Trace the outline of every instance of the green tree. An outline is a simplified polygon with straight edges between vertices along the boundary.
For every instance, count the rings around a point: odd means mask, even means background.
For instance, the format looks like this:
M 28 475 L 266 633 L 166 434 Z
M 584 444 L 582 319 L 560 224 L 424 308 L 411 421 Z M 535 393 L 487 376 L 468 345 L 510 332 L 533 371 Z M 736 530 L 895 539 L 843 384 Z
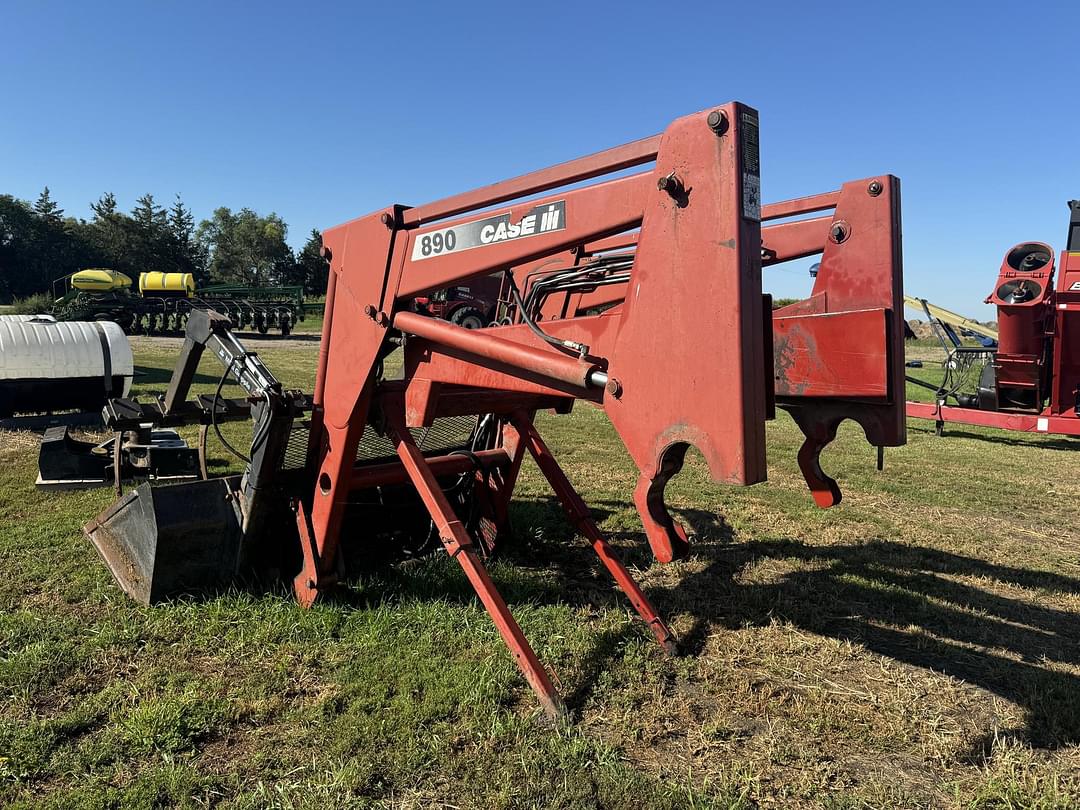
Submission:
M 95 216 L 95 221 L 107 221 L 115 218 L 119 216 L 117 202 L 114 194 L 110 192 L 105 192 L 96 203 L 91 203 L 90 207 Z
M 32 288 L 29 293 L 37 292 L 50 287 L 53 280 L 74 271 L 78 258 L 72 238 L 72 229 L 64 216 L 64 210 L 51 198 L 50 189 L 46 185 L 32 208 L 36 219 L 36 235 L 32 258 L 29 263 Z
M 52 198 L 46 187 L 33 205 L 8 195 L 0 195 L 0 294 L 5 300 L 51 291 L 53 281 L 77 270 L 95 253 L 93 247 L 85 237 L 86 222 L 64 217 L 64 212 Z
M 56 227 L 62 227 L 63 223 L 63 216 L 64 212 L 55 201 L 52 200 L 48 186 L 45 186 L 34 206 L 33 210 L 46 224 Z
M 321 256 L 322 242 L 321 233 L 316 229 L 312 229 L 309 238 L 297 255 L 296 265 L 298 269 L 295 282 L 303 285 L 306 293 L 317 295 L 325 293 L 328 281 L 329 263 Z
M 196 238 L 195 218 L 177 193 L 174 203 L 168 213 L 168 227 L 171 240 L 171 269 L 176 272 L 194 273 L 200 285 L 205 281 L 207 260 L 205 250 Z
M 106 192 L 94 203 L 89 204 L 94 217 L 85 227 L 85 238 L 95 251 L 96 264 L 118 270 L 129 275 L 138 272 L 138 268 L 131 255 L 130 244 L 133 232 L 133 225 L 130 219 L 119 210 L 115 196 L 110 192 Z
M 148 193 L 137 199 L 130 215 L 131 225 L 128 249 L 132 261 L 140 271 L 167 271 L 171 269 L 172 242 L 167 213 L 154 199 L 152 194 Z
M 0 195 L 0 295 L 6 301 L 43 290 L 40 272 L 33 249 L 40 234 L 40 226 L 34 210 L 29 204 L 10 195 Z
M 286 242 L 287 226 L 277 214 L 271 213 L 263 218 L 247 207 L 235 213 L 226 207 L 216 209 L 211 219 L 202 221 L 195 235 L 206 252 L 210 277 L 213 282 L 261 285 L 276 283 L 289 276 L 295 261 L 293 254 Z

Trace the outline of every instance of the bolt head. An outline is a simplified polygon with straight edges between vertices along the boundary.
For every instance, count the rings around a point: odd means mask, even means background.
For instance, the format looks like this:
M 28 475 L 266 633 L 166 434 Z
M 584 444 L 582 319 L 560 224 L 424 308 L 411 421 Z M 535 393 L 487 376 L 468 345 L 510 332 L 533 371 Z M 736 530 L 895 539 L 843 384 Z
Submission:
M 881 182 L 876 180 L 870 182 L 867 189 L 869 195 L 875 197 L 881 194 L 883 190 L 883 186 Z
M 393 218 L 390 213 L 384 212 L 380 218 L 381 223 L 388 227 L 391 227 L 393 223 Z
M 606 389 L 607 393 L 616 398 L 620 398 L 622 393 L 622 386 L 618 379 L 612 378 L 607 381 Z
M 726 114 L 721 110 L 714 110 L 708 114 L 706 122 L 708 126 L 715 134 L 720 135 L 724 133 L 728 127 L 728 120 Z
M 850 227 L 846 221 L 837 221 L 832 224 L 829 231 L 829 237 L 832 242 L 839 244 L 847 240 L 850 235 Z
M 369 304 L 364 307 L 364 314 L 370 318 L 374 318 L 376 314 L 376 309 L 373 305 Z

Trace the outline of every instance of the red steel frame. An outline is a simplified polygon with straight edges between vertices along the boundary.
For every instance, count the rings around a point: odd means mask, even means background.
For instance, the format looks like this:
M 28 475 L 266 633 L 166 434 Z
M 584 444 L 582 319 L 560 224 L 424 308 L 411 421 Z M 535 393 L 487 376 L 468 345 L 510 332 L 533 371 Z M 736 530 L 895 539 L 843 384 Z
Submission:
M 834 192 L 762 206 L 762 222 L 776 222 L 762 228 L 762 266 L 767 267 L 820 254 L 822 258 L 810 298 L 772 312 L 773 376 L 776 404 L 790 412 L 807 437 L 797 456 L 800 468 L 818 506 L 831 507 L 842 498 L 838 484 L 821 469 L 819 457 L 844 419 L 851 419 L 863 426 L 868 442 L 879 447 L 903 445 L 906 433 L 903 409 L 898 405 L 904 393 L 902 260 L 901 256 L 899 182 L 895 177 L 885 176 L 850 182 Z M 541 308 L 545 321 L 577 316 L 625 300 L 626 284 L 550 296 Z M 636 234 L 625 234 L 581 245 L 563 256 L 565 262 L 585 268 L 593 257 L 625 252 L 636 246 Z M 553 272 L 550 258 L 529 267 L 528 286 Z M 703 298 L 696 309 L 724 304 Z M 829 210 L 826 216 L 790 219 Z
M 498 446 L 480 457 L 500 531 L 523 455 L 532 455 L 566 512 L 665 650 L 674 651 L 674 636 L 596 527 L 586 507 L 533 424 L 533 414 L 544 407 L 566 412 L 578 398 L 604 408 L 640 473 L 634 496 L 651 548 L 661 562 L 687 554 L 687 531 L 668 513 L 663 491 L 692 444 L 700 451 L 714 480 L 746 485 L 766 479 L 764 422 L 773 412 L 773 397 L 792 410 L 809 438 L 805 471 L 813 489 L 832 481 L 815 467 L 817 456 L 840 417 L 858 418 L 876 444 L 902 444 L 903 413 L 894 395 L 892 316 L 899 311 L 898 185 L 890 176 L 817 198 L 766 208 L 764 218 L 835 208 L 854 224 L 849 237 L 829 247 L 827 222 L 771 227 L 764 247 L 757 196 L 757 112 L 732 103 L 674 121 L 663 134 L 421 207 L 392 206 L 324 232 L 324 252 L 331 266 L 309 444 L 311 491 L 295 505 L 305 564 L 294 584 L 299 602 L 309 606 L 336 578 L 342 521 L 350 491 L 380 482 L 410 481 L 431 515 L 446 551 L 458 561 L 548 715 L 565 710 L 549 678 L 491 581 L 472 539 L 441 490 L 437 475 L 468 470 L 459 456 L 424 457 L 408 431 L 446 415 L 495 413 L 501 422 Z M 634 248 L 634 263 L 620 303 L 599 315 L 575 314 L 543 325 L 550 337 L 588 348 L 572 355 L 542 340 L 522 323 L 471 331 L 408 311 L 411 299 L 483 275 L 551 260 L 605 245 Z M 823 250 L 839 302 L 821 295 L 805 308 L 779 316 L 771 332 L 761 293 L 762 256 L 805 255 Z M 561 228 L 434 256 L 419 254 L 417 244 L 499 213 L 518 224 L 532 208 L 562 204 Z M 392 439 L 401 463 L 353 469 L 358 442 L 372 428 Z M 405 337 L 405 379 L 381 381 L 377 371 L 396 334 Z M 846 281 L 857 261 L 868 261 L 878 278 L 864 295 Z M 855 358 L 843 344 L 854 330 L 871 343 Z M 828 352 L 846 351 L 846 359 L 836 364 L 814 349 L 815 341 Z M 621 178 L 604 177 L 649 162 L 653 167 Z M 774 339 L 786 360 L 774 375 L 772 348 Z M 587 179 L 593 184 L 533 198 Z M 723 301 L 724 305 L 701 308 L 701 301 Z

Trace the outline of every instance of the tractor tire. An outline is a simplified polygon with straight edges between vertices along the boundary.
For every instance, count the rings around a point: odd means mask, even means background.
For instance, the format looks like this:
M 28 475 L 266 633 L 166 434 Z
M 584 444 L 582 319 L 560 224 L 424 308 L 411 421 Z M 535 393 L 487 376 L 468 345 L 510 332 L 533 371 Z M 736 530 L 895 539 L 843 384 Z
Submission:
M 472 307 L 463 307 L 456 310 L 451 314 L 450 321 L 453 324 L 468 329 L 480 329 L 487 325 L 487 322 L 483 312 L 476 308 Z

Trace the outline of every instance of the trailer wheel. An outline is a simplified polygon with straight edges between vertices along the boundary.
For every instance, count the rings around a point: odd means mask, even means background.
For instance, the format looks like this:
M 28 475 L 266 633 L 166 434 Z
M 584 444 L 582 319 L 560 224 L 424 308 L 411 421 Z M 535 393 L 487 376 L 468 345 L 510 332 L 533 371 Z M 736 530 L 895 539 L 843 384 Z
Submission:
M 288 336 L 291 332 L 291 319 L 287 316 L 283 316 L 280 320 L 280 334 L 283 336 Z
M 450 322 L 467 329 L 478 329 L 482 328 L 487 324 L 483 314 L 480 310 L 473 307 L 463 307 L 453 312 L 450 318 Z

